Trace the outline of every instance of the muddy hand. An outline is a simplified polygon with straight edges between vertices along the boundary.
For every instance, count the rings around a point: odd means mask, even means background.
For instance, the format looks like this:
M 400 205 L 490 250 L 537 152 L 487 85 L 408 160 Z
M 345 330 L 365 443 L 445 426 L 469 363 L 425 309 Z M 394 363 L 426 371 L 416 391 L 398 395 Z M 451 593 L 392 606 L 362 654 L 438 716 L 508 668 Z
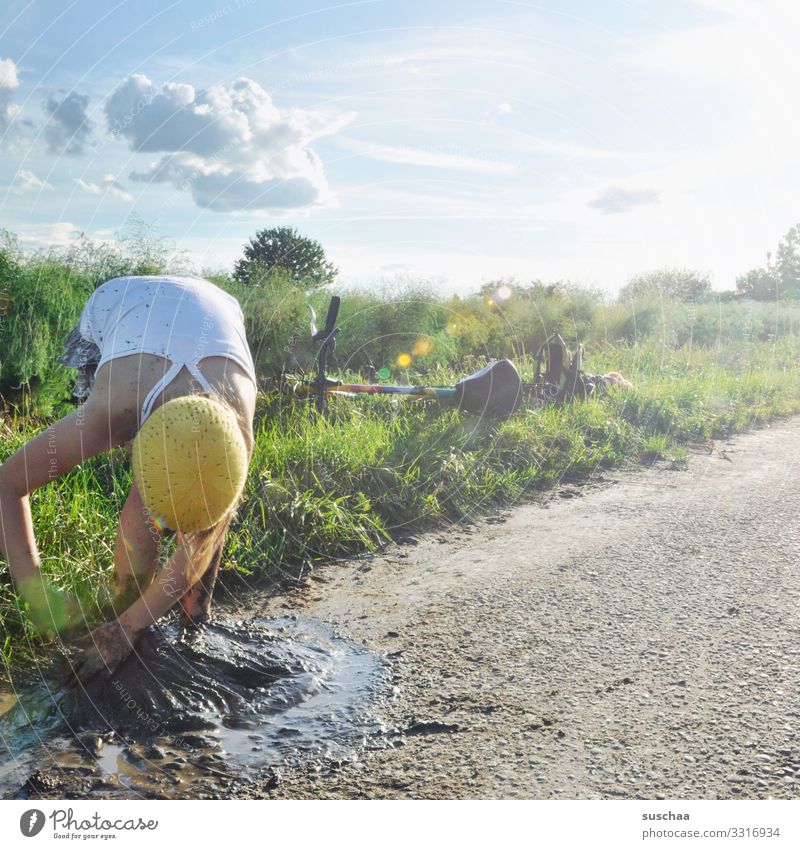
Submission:
M 74 671 L 79 680 L 85 682 L 99 673 L 112 674 L 120 664 L 130 653 L 133 647 L 131 640 L 116 620 L 104 624 L 95 629 L 77 643 L 83 650 L 74 663 Z

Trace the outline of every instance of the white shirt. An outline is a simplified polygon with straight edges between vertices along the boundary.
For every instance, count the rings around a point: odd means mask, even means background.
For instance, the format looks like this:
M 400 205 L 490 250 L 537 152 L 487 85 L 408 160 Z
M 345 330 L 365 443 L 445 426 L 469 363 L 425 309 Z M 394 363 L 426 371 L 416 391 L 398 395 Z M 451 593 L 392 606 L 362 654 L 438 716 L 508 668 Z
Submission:
M 79 325 L 81 335 L 93 341 L 101 352 L 98 368 L 112 359 L 138 353 L 154 354 L 169 359 L 172 365 L 147 396 L 142 406 L 140 426 L 150 414 L 153 402 L 185 365 L 207 392 L 213 390 L 197 367 L 200 360 L 209 356 L 224 356 L 239 364 L 257 385 L 253 359 L 247 342 L 241 306 L 235 298 L 207 280 L 188 276 L 135 276 L 111 279 L 97 288 L 84 306 Z

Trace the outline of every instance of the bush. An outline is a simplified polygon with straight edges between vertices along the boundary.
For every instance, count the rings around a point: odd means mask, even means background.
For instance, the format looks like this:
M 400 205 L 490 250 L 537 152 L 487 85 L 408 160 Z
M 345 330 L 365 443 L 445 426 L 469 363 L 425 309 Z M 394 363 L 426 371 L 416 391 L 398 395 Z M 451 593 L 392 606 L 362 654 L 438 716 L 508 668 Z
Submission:
M 0 393 L 5 401 L 37 415 L 51 415 L 69 396 L 73 373 L 57 363 L 67 336 L 79 317 L 81 310 L 93 287 L 87 278 L 74 273 L 71 268 L 53 257 L 42 255 L 21 264 L 0 262 L 0 284 L 4 297 L 4 314 L 0 320 Z

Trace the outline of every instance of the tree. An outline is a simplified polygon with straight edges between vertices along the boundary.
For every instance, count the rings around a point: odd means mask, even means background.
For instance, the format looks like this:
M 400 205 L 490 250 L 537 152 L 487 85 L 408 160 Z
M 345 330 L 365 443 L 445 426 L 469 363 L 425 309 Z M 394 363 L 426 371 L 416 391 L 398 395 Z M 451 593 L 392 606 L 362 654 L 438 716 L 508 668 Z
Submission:
M 780 240 L 774 260 L 768 253 L 766 266 L 753 269 L 737 278 L 736 285 L 739 293 L 755 300 L 773 300 L 780 297 L 800 297 L 800 224 L 791 228 Z
M 644 272 L 631 277 L 619 294 L 619 302 L 654 296 L 666 298 L 674 301 L 695 302 L 702 300 L 713 290 L 707 273 L 686 269 L 665 267 L 665 268 L 649 272 Z
M 768 300 L 775 300 L 780 294 L 780 279 L 768 262 L 768 266 L 752 269 L 745 274 L 737 277 L 736 284 L 738 293 L 748 298 L 761 301 Z
M 791 228 L 780 241 L 776 256 L 775 267 L 784 292 L 800 285 L 800 223 Z
M 283 269 L 289 272 L 295 284 L 307 288 L 318 288 L 332 281 L 338 272 L 337 268 L 326 259 L 324 249 L 318 242 L 302 236 L 294 228 L 284 227 L 260 230 L 244 249 L 244 258 L 236 262 L 234 273 L 235 279 L 242 283 L 256 283 L 268 278 L 275 269 Z

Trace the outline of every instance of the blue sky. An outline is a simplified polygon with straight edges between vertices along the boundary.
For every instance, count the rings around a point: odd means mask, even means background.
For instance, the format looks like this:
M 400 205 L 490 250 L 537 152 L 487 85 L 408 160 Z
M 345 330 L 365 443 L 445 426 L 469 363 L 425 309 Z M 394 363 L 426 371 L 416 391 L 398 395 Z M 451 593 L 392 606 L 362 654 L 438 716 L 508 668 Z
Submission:
M 576 280 L 614 291 L 633 273 L 670 264 L 708 270 L 718 288 L 733 287 L 736 275 L 759 263 L 800 215 L 799 175 L 800 119 L 794 105 L 800 63 L 794 46 L 800 10 L 786 0 L 621 0 L 537 3 L 514 0 L 319 3 L 254 0 L 73 0 L 6 0 L 0 12 L 0 222 L 31 248 L 67 245 L 77 232 L 110 241 L 134 214 L 190 256 L 196 268 L 229 266 L 256 229 L 287 224 L 322 242 L 346 281 L 365 283 L 397 276 L 429 279 L 444 289 L 465 291 L 502 277 Z

